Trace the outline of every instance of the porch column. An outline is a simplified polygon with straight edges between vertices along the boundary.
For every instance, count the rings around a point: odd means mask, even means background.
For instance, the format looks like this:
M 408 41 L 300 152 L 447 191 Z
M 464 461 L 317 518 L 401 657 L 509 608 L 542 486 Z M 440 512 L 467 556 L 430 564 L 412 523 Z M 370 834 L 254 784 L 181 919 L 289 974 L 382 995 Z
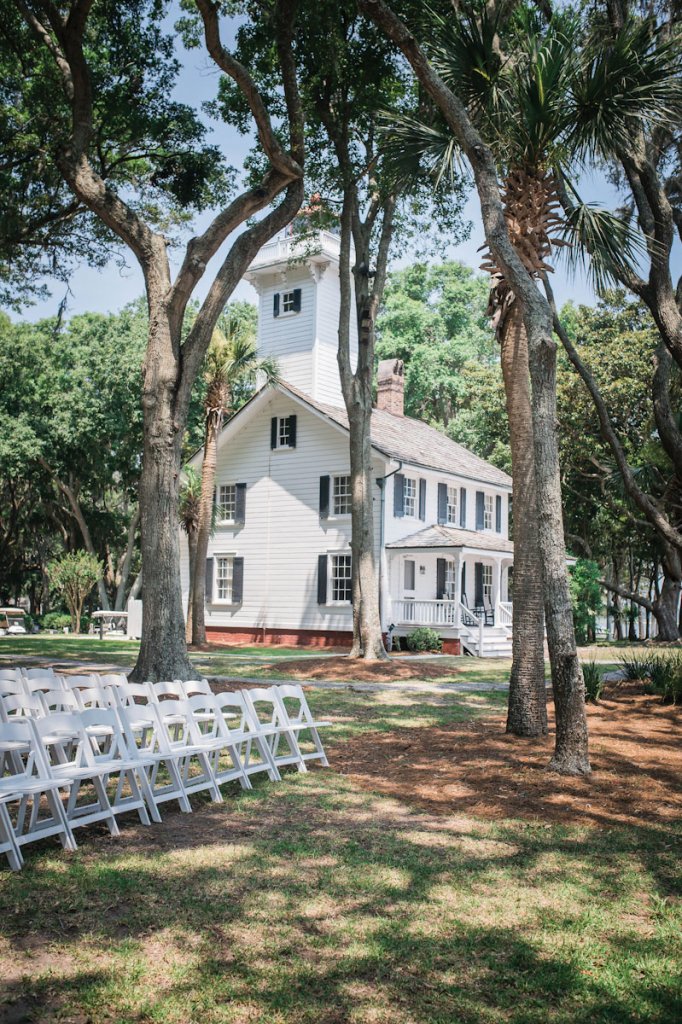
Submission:
M 500 625 L 497 621 L 497 609 L 498 603 L 501 599 L 502 573 L 502 559 L 498 558 L 495 562 L 495 569 L 493 575 L 493 601 L 492 601 L 494 612 L 494 625 Z
M 455 587 L 454 591 L 455 609 L 454 623 L 457 628 L 461 625 L 460 609 L 461 595 L 461 576 L 462 554 L 461 550 L 456 550 L 454 555 L 455 577 Z

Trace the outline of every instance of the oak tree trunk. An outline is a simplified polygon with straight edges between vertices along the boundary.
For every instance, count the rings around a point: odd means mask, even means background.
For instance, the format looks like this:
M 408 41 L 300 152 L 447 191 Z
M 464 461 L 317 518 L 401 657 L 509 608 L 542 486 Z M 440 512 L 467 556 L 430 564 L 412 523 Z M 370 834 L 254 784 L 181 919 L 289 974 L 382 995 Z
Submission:
M 501 323 L 501 359 L 509 424 L 514 494 L 514 582 L 512 656 L 506 731 L 521 736 L 542 736 L 548 732 L 545 679 L 544 640 L 543 584 L 539 537 L 527 334 L 519 304 L 512 298 L 509 308 Z

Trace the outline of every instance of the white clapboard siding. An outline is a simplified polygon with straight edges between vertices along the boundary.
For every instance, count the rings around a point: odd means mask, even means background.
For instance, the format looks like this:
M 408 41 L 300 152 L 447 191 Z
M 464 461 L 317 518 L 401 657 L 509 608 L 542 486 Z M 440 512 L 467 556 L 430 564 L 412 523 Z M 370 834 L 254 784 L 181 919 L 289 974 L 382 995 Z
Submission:
M 269 403 L 246 421 L 238 433 L 219 448 L 216 483 L 246 483 L 246 520 L 243 527 L 217 526 L 209 545 L 209 555 L 233 554 L 244 558 L 243 602 L 237 606 L 207 605 L 207 625 L 252 628 L 347 630 L 352 628 L 352 606 L 317 605 L 318 555 L 329 552 L 350 552 L 351 518 L 319 520 L 319 476 L 349 472 L 348 436 L 291 398 L 273 390 Z M 270 444 L 270 417 L 297 415 L 297 448 L 271 451 Z M 186 603 L 188 584 L 187 544 L 183 536 L 183 589 Z M 375 525 L 378 551 L 380 491 L 374 487 Z M 375 477 L 386 471 L 383 463 L 377 459 Z

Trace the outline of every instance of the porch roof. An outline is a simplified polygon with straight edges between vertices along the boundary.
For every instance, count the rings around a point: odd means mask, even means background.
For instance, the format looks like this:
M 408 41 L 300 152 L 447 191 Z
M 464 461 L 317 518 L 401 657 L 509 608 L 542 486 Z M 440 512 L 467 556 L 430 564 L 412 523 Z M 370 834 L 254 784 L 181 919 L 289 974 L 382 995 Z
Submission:
M 433 525 L 408 536 L 387 544 L 387 549 L 469 549 L 479 551 L 487 551 L 503 554 L 513 554 L 514 546 L 512 542 L 496 534 L 469 530 L 442 525 Z

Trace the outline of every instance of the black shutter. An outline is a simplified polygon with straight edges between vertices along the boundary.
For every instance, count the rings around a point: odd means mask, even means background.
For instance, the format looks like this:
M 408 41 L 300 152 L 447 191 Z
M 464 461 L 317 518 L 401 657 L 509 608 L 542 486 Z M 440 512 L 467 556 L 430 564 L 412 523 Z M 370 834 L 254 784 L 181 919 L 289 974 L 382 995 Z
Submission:
M 475 607 L 483 607 L 483 564 L 479 562 L 475 562 Z
M 420 479 L 419 484 L 419 519 L 424 521 L 426 517 L 426 479 Z
M 293 290 L 293 311 L 298 313 L 301 309 L 301 297 L 302 293 L 300 288 L 298 288 Z
M 233 562 L 232 600 L 232 604 L 241 604 L 243 600 L 244 557 L 234 557 Z
M 499 494 L 496 498 L 496 518 L 495 520 L 496 524 L 495 528 L 498 533 L 502 533 L 502 499 Z
M 437 575 L 436 598 L 437 600 L 441 600 L 444 598 L 446 586 L 446 569 L 447 563 L 445 558 L 437 558 Z
M 236 500 L 235 523 L 238 524 L 245 524 L 246 485 L 245 483 L 238 483 L 236 486 Z
M 273 299 L 273 315 L 275 318 L 280 316 L 280 294 L 275 292 Z
M 217 517 L 217 494 L 218 488 L 214 486 L 213 497 L 213 514 L 215 520 Z
M 484 526 L 484 503 L 485 499 L 484 492 L 476 491 L 476 530 L 483 530 Z
M 213 570 L 214 560 L 212 557 L 206 559 L 205 570 L 205 603 L 211 603 L 213 596 Z
M 318 555 L 318 569 L 317 592 L 317 598 L 318 604 L 327 604 L 327 554 Z
M 461 577 L 461 598 L 462 602 L 466 604 L 466 565 L 464 561 L 462 564 Z
M 297 433 L 297 415 L 292 415 L 288 417 L 289 423 L 289 447 L 294 448 L 296 447 Z
M 447 485 L 444 483 L 438 483 L 438 524 L 447 524 Z
M 319 484 L 319 513 L 320 519 L 324 520 L 328 519 L 330 510 L 330 475 L 325 475 L 320 477 Z
M 467 520 L 467 492 L 466 488 L 462 487 L 460 489 L 460 525 L 462 528 L 466 528 Z
M 404 517 L 404 474 L 396 474 L 394 478 L 394 517 Z
M 278 433 L 278 417 L 272 417 L 271 422 L 271 449 L 277 449 Z

